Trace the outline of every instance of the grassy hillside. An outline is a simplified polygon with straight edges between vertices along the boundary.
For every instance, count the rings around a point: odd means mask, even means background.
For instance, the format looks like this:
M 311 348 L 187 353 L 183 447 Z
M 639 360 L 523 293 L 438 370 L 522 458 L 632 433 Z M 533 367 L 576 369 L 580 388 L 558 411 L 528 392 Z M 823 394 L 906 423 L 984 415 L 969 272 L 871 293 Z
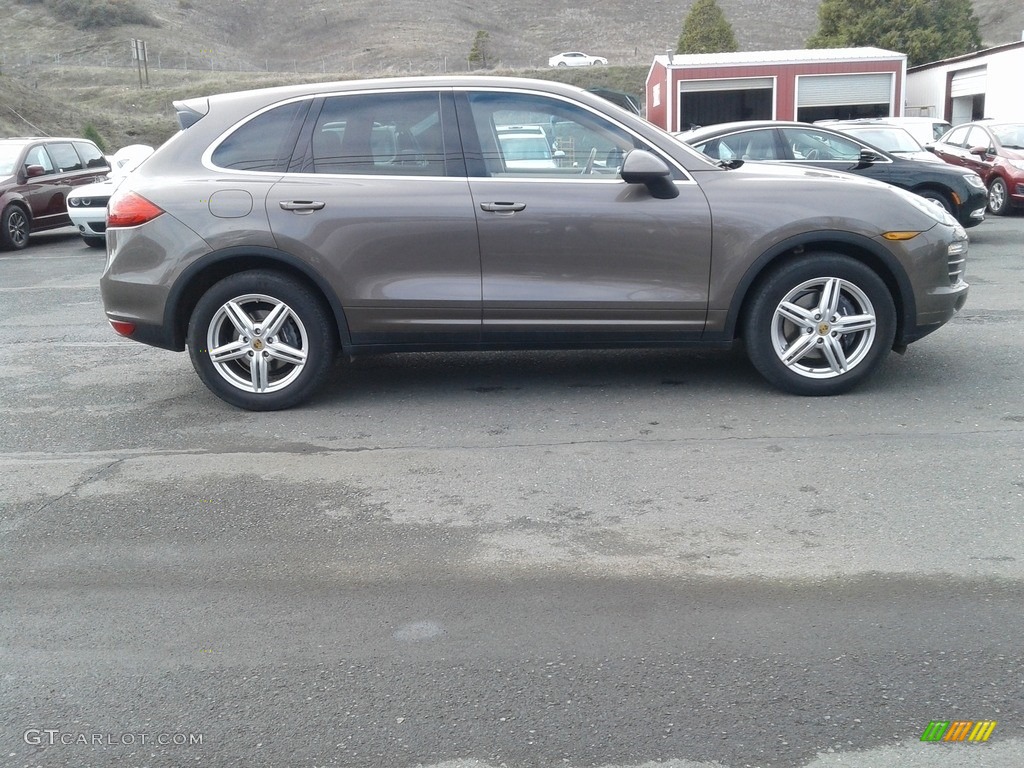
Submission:
M 466 58 L 478 29 L 489 32 L 489 59 L 498 73 L 554 77 L 586 86 L 599 84 L 640 94 L 651 58 L 674 47 L 690 1 L 648 0 L 639 14 L 635 2 L 606 0 L 599 5 L 530 0 L 491 4 L 421 0 L 293 0 L 287 4 L 271 0 L 73 0 L 78 10 L 115 1 L 139 11 L 153 22 L 109 27 L 82 24 L 66 13 L 56 17 L 52 10 L 57 0 L 0 0 L 0 136 L 36 133 L 80 135 L 88 124 L 95 127 L 111 148 L 134 142 L 159 143 L 175 129 L 170 101 L 196 95 L 292 82 L 382 75 L 466 71 Z M 719 0 L 743 50 L 800 48 L 817 27 L 817 0 Z M 986 45 L 1017 40 L 1024 25 L 1024 4 L 999 5 L 996 0 L 974 0 Z M 544 68 L 548 55 L 572 48 L 607 56 L 612 66 L 600 69 L 555 71 Z M 149 48 L 148 87 L 141 88 L 128 43 L 133 37 L 146 40 Z

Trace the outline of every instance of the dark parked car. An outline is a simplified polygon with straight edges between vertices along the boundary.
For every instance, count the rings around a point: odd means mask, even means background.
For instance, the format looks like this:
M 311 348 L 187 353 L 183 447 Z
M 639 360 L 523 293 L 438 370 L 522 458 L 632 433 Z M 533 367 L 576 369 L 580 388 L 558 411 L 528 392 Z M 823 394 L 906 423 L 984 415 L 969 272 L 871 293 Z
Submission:
M 107 159 L 90 140 L 74 138 L 37 138 L 0 139 L 0 249 L 20 249 L 26 247 L 31 233 L 72 225 L 66 207 L 66 196 L 73 187 L 102 180 L 111 171 Z
M 983 222 L 988 195 L 981 179 L 976 173 L 945 167 L 937 163 L 923 163 L 898 157 L 855 137 L 815 124 L 779 121 L 744 121 L 710 126 L 679 134 L 679 138 L 712 158 L 726 161 L 741 160 L 770 161 L 825 168 L 853 173 L 906 189 L 941 205 L 965 227 L 972 227 Z
M 339 351 L 349 356 L 389 351 L 624 346 L 727 346 L 742 337 L 751 361 L 767 379 L 786 391 L 811 395 L 839 394 L 868 378 L 892 348 L 899 350 L 946 323 L 966 302 L 966 231 L 944 210 L 911 193 L 844 174 L 753 164 L 732 171 L 710 161 L 649 123 L 585 91 L 558 83 L 508 78 L 438 77 L 301 85 L 176 102 L 181 130 L 120 185 L 109 201 L 106 268 L 100 282 L 106 313 L 115 332 L 171 351 L 187 348 L 196 371 L 209 388 L 228 403 L 255 410 L 286 408 L 305 400 L 326 378 Z M 506 161 L 497 126 L 547 126 L 562 155 L 555 167 L 519 167 Z
M 935 145 L 935 153 L 948 163 L 971 169 L 979 173 L 987 187 L 989 196 L 988 207 L 993 214 L 1000 215 L 1008 213 L 1012 207 L 1024 206 L 1024 123 L 998 123 L 985 121 L 957 126 L 942 137 Z

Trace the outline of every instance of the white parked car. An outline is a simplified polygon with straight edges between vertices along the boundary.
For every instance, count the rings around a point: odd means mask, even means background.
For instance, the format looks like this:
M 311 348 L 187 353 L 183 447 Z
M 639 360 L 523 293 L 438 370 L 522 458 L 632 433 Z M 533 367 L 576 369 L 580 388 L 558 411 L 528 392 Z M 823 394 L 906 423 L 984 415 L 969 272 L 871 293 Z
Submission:
M 512 170 L 533 170 L 559 167 L 556 158 L 564 156 L 564 152 L 555 152 L 543 128 L 538 125 L 496 126 L 499 144 L 506 168 Z
M 549 58 L 548 63 L 550 67 L 580 66 L 603 65 L 607 65 L 608 61 L 605 57 L 593 56 L 580 52 L 564 52 Z
M 111 172 L 104 181 L 78 187 L 69 192 L 66 198 L 68 213 L 73 225 L 79 229 L 86 244 L 96 248 L 105 248 L 106 216 L 107 204 L 112 193 L 124 178 L 154 152 L 153 147 L 146 145 L 130 145 L 121 149 L 110 158 Z

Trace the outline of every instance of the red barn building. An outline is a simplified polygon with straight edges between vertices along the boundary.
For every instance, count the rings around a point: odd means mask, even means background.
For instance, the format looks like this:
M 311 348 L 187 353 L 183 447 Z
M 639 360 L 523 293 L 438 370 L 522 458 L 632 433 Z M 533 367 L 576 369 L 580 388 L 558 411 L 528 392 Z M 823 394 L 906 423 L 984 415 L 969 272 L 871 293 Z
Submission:
M 906 54 L 869 47 L 858 48 L 767 51 L 659 56 L 655 58 L 646 80 L 646 116 L 649 121 L 670 131 L 737 120 L 772 119 L 812 122 L 820 119 L 901 116 L 907 65 Z

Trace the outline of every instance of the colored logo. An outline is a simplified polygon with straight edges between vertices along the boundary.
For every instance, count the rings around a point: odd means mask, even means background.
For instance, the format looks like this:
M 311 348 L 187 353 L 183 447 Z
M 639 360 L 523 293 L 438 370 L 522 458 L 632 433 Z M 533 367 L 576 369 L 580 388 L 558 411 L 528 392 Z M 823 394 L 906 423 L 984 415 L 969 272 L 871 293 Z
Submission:
M 988 740 L 995 728 L 997 721 L 931 721 L 926 728 L 921 736 L 921 741 L 934 742 L 942 741 L 953 742 L 984 742 Z

